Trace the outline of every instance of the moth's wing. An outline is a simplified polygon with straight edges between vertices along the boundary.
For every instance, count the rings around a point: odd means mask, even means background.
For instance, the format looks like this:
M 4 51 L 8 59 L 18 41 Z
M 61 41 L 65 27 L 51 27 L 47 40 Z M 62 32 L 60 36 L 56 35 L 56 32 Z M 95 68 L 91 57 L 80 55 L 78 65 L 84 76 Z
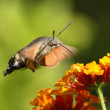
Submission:
M 51 51 L 51 52 L 44 57 L 39 61 L 40 65 L 49 67 L 53 67 L 58 65 L 59 63 L 57 56 Z
M 34 72 L 35 72 L 35 68 L 34 61 L 33 61 L 29 59 L 27 59 L 26 64 L 27 67 Z
M 67 45 L 63 45 L 66 47 L 66 48 L 64 48 L 65 47 L 60 46 L 52 50 L 52 51 L 57 57 L 59 61 L 65 60 L 66 59 L 73 56 L 72 55 L 67 49 L 66 50 L 67 47 L 73 54 L 75 55 L 77 51 L 77 49 L 73 47 Z
M 35 70 L 34 60 L 37 53 L 38 53 L 41 46 L 38 42 L 37 44 L 31 45 L 28 47 L 24 48 L 21 52 L 21 54 L 27 57 L 28 58 L 26 62 L 26 66 L 34 72 Z
M 29 59 L 34 60 L 36 55 L 39 51 L 41 47 L 41 44 L 37 43 L 37 44 L 32 45 L 23 49 L 22 54 L 28 57 Z
M 66 59 L 72 56 L 70 52 L 68 50 L 61 46 L 58 47 L 52 50 L 49 54 L 44 57 L 39 61 L 41 65 L 49 67 L 53 67 L 58 65 L 60 63 L 58 62 Z M 75 54 L 77 50 L 76 48 L 70 46 L 64 45 L 64 46 L 70 50 L 73 54 Z

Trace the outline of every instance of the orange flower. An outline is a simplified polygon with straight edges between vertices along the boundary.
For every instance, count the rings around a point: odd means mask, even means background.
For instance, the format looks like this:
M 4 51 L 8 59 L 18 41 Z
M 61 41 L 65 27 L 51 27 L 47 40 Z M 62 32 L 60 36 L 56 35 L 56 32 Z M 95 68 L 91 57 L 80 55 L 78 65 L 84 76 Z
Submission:
M 69 82 L 72 80 L 73 76 L 72 78 L 72 73 L 70 71 L 66 71 L 66 75 L 62 77 L 64 78 L 60 79 L 58 82 L 57 81 L 55 86 L 57 87 L 61 87 L 66 85 L 70 83 Z
M 49 88 L 45 88 L 47 89 L 43 89 L 37 92 L 38 93 L 40 94 L 38 96 L 46 95 L 50 95 L 52 92 L 53 91 Z
M 77 91 L 78 95 L 75 99 L 76 99 L 76 105 L 73 105 L 73 95 L 77 93 L 76 92 L 73 88 L 69 87 L 57 87 L 59 88 L 55 89 L 52 90 L 48 88 L 46 89 L 44 89 L 36 93 L 39 93 L 35 99 L 31 101 L 33 102 L 29 103 L 34 106 L 36 106 L 32 109 L 35 110 L 86 110 L 90 107 L 92 103 L 97 103 L 99 102 L 97 97 L 92 95 L 87 91 Z M 55 98 L 55 99 L 52 97 L 54 94 Z M 90 101 L 87 101 L 88 99 Z M 87 102 L 85 103 L 86 100 Z
M 38 104 L 38 100 L 39 100 L 37 96 L 36 98 L 31 101 L 30 104 L 34 106 L 34 105 L 37 106 Z
M 104 66 L 110 67 L 110 54 L 108 52 L 107 56 L 105 56 L 101 59 L 99 59 L 99 62 Z
M 86 110 L 97 110 L 99 109 L 95 106 L 91 106 Z
M 88 64 L 86 64 L 84 71 L 84 72 L 86 75 L 90 75 L 95 76 L 93 75 L 98 75 L 98 76 L 103 74 L 103 70 L 101 70 L 101 68 L 98 64 L 97 65 L 95 61 L 92 62 Z
M 73 73 L 74 74 L 77 81 L 71 82 L 71 87 L 78 89 L 82 89 L 85 90 L 83 89 L 89 90 L 93 88 L 91 87 L 95 88 L 93 87 L 98 85 L 98 84 L 110 82 L 110 55 L 108 52 L 107 56 L 105 56 L 101 59 L 99 59 L 99 64 L 98 64 L 94 61 L 85 65 L 85 66 L 82 64 L 73 64 L 71 67 L 71 73 Z
M 92 108 L 91 104 L 94 103 L 98 103 L 99 104 L 100 103 L 99 99 L 95 96 L 90 94 L 90 92 L 88 91 L 83 90 L 79 92 L 77 97 L 75 98 L 76 100 L 76 107 L 75 105 L 73 110 L 88 110 L 91 106 Z
M 66 72 L 65 76 L 63 76 L 60 80 L 56 82 L 55 87 L 57 87 L 58 88 L 51 90 L 53 89 L 47 88 L 48 89 L 43 89 L 37 92 L 37 96 L 36 98 L 32 100 L 30 104 L 34 106 L 33 110 L 98 110 L 96 106 L 92 106 L 92 103 L 96 103 L 99 104 L 100 102 L 98 97 L 95 96 L 90 94 L 89 90 L 93 89 L 99 93 L 98 95 L 101 96 L 99 92 L 100 92 L 100 89 L 104 83 L 110 82 L 110 55 L 108 52 L 107 56 L 105 56 L 101 59 L 99 59 L 99 64 L 98 64 L 94 61 L 85 65 L 83 64 L 79 64 L 79 63 L 71 65 L 71 70 L 67 71 Z M 76 103 L 74 106 L 73 101 L 73 95 L 75 98 Z M 72 74 L 73 75 L 75 76 L 75 80 L 73 82 L 73 78 Z M 99 97 L 104 101 L 100 101 L 103 102 L 106 100 L 103 100 L 103 94 L 102 97 Z M 76 98 L 74 95 L 74 94 L 76 95 L 77 94 Z
M 77 81 L 83 84 L 90 84 L 90 80 L 86 74 L 84 73 L 84 69 L 85 67 L 81 64 L 73 64 L 71 67 L 71 73 L 73 73 L 74 74 Z
M 46 88 L 48 89 L 43 89 L 37 92 L 38 93 L 39 93 L 36 98 L 32 100 L 30 104 L 36 107 L 34 108 L 36 110 L 37 105 L 38 106 L 39 106 L 41 107 L 37 109 L 47 109 L 54 105 L 54 100 L 52 96 L 51 97 L 52 91 L 50 88 Z
M 104 71 L 104 73 L 100 78 L 100 82 L 104 81 L 102 82 L 106 83 L 110 82 L 110 54 L 108 52 L 106 57 L 105 55 L 102 59 L 99 59 L 99 64 Z
M 76 90 L 74 88 L 70 87 L 59 87 L 55 90 L 54 91 L 56 92 L 54 92 L 56 96 L 59 95 L 68 95 L 69 93 L 69 95 L 77 93 L 76 92 Z
M 73 100 L 73 96 L 72 95 L 68 95 L 60 96 L 62 95 L 57 95 L 55 101 L 54 109 L 57 110 L 72 110 Z
M 75 64 L 74 63 L 71 67 L 72 74 L 73 73 L 78 81 L 79 82 L 86 85 L 89 84 L 93 84 L 94 86 L 97 82 L 96 83 L 96 78 L 101 75 L 103 75 L 104 70 L 102 70 L 100 66 L 97 64 L 96 63 L 94 60 L 93 62 L 86 64 L 83 68 L 79 65 Z M 80 72 L 78 71 L 77 73 L 76 70 L 79 70 L 79 67 L 83 70 L 80 70 Z M 75 71 L 73 71 L 73 68 L 75 68 Z

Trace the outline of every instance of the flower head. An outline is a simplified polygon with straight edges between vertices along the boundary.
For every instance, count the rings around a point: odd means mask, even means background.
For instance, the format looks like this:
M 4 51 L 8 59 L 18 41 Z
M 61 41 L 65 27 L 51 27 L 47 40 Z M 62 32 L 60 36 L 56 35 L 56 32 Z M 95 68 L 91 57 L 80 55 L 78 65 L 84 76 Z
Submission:
M 107 56 L 105 56 L 101 59 L 99 59 L 99 64 L 98 64 L 94 61 L 85 65 L 85 66 L 81 64 L 73 64 L 71 67 L 71 72 L 74 74 L 77 81 L 78 82 L 72 82 L 71 85 L 76 88 L 79 89 L 79 88 L 82 89 L 86 89 L 90 90 L 92 86 L 96 86 L 100 84 L 101 83 L 105 83 L 110 82 L 110 55 L 108 52 Z
M 108 52 L 107 56 L 105 56 L 101 59 L 99 59 L 99 64 L 98 64 L 94 61 L 85 65 L 80 63 L 74 64 L 71 66 L 71 70 L 65 72 L 67 73 L 58 81 L 57 81 L 55 85 L 56 89 L 52 89 L 48 88 L 47 89 L 43 89 L 37 92 L 37 96 L 36 98 L 32 100 L 30 104 L 34 106 L 33 110 L 97 110 L 99 109 L 95 106 L 92 106 L 92 103 L 96 103 L 98 104 L 100 103 L 99 98 L 91 94 L 89 91 L 92 90 L 98 91 L 100 87 L 101 86 L 105 83 L 106 83 L 110 82 L 110 55 Z M 76 104 L 73 103 L 73 97 L 75 97 Z M 75 80 L 73 80 L 73 75 L 75 76 Z M 103 104 L 104 102 L 103 98 L 101 98 L 103 100 Z M 74 95 L 78 94 L 77 95 L 77 96 Z
M 105 55 L 102 59 L 99 59 L 99 63 L 100 67 L 104 70 L 104 74 L 100 77 L 100 81 L 104 81 L 102 82 L 106 83 L 110 82 L 110 54 L 108 52 L 106 57 Z
M 91 104 L 94 103 L 98 103 L 99 105 L 100 102 L 98 98 L 98 97 L 95 96 L 90 94 L 90 92 L 88 91 L 83 90 L 83 91 L 78 92 L 78 96 L 74 99 L 76 99 L 76 106 L 74 106 L 74 110 L 80 110 L 81 107 L 81 110 L 87 110 L 92 107 Z M 97 108 L 96 106 L 95 108 Z
M 101 68 L 98 64 L 97 65 L 95 61 L 92 62 L 88 64 L 87 63 L 84 70 L 84 74 L 89 75 L 93 75 L 91 76 L 97 75 L 98 75 L 98 76 L 103 74 L 103 70 L 101 70 Z
M 51 97 L 52 91 L 50 88 L 46 88 L 48 89 L 43 89 L 37 92 L 38 93 L 39 93 L 36 98 L 31 101 L 30 104 L 36 107 L 39 106 L 40 106 L 40 110 L 41 109 L 44 108 L 42 109 L 47 109 L 51 107 L 52 105 L 53 107 L 54 101 L 54 100 L 52 96 Z
M 75 97 L 76 103 L 77 104 L 73 104 L 73 97 L 75 93 L 76 95 L 76 93 L 73 89 L 69 87 L 70 88 L 66 87 L 62 87 L 60 88 L 59 88 L 51 90 L 51 93 L 46 91 L 48 90 L 46 89 L 44 89 L 38 92 L 39 93 L 35 99 L 31 101 L 31 103 L 30 104 L 34 106 L 33 110 L 81 110 L 79 109 L 84 110 L 86 110 L 91 107 L 92 107 L 91 104 L 94 103 L 98 103 L 99 101 L 99 100 L 96 96 L 92 95 L 87 91 L 84 90 L 82 91 L 77 92 L 78 94 L 76 98 Z M 55 99 L 51 96 L 54 95 L 55 97 Z M 48 89 L 50 92 L 49 88 Z
M 72 74 L 70 71 L 66 71 L 65 77 L 64 75 L 63 78 L 62 78 L 57 82 L 56 82 L 55 86 L 57 87 L 61 87 L 66 85 L 69 84 L 72 79 L 73 79 Z

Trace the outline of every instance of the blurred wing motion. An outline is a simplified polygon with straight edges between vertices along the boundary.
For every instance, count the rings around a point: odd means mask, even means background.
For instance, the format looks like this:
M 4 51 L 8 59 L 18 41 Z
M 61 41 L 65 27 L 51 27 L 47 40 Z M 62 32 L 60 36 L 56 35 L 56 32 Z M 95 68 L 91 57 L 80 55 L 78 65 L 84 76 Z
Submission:
M 38 51 L 40 48 L 40 44 L 38 43 L 34 45 L 33 45 L 22 50 L 21 54 L 27 57 L 26 66 L 34 72 L 35 72 L 35 65 L 34 61 L 35 57 L 38 52 Z
M 77 49 L 73 47 L 65 45 L 64 45 L 66 48 L 62 47 L 63 46 L 59 46 L 59 47 L 54 49 L 47 55 L 41 60 L 39 61 L 41 65 L 49 67 L 53 67 L 58 65 L 59 63 L 59 61 L 61 61 L 71 57 L 73 55 L 66 49 L 67 47 L 74 55 L 77 51 Z
M 36 55 L 39 51 L 37 50 L 40 50 L 40 46 L 41 47 L 39 43 L 35 44 L 31 46 L 27 47 L 21 51 L 21 54 L 27 57 L 32 60 L 34 60 Z
M 29 59 L 27 59 L 26 64 L 27 67 L 34 72 L 35 72 L 35 68 L 34 61 L 33 61 Z
M 57 57 L 52 50 L 49 54 L 44 57 L 43 58 L 43 59 L 39 61 L 41 65 L 49 67 L 53 67 L 59 64 L 58 58 Z

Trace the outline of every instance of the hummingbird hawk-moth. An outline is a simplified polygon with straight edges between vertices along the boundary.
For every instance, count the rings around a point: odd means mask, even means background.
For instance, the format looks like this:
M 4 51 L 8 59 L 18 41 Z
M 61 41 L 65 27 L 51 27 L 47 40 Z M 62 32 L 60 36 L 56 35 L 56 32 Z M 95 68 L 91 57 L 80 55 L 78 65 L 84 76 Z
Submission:
M 35 67 L 37 63 L 38 65 L 38 63 L 43 66 L 49 67 L 53 67 L 59 64 L 59 61 L 61 61 L 67 58 L 68 58 L 76 52 L 76 48 L 66 45 L 62 45 L 64 44 L 57 38 L 72 22 L 70 22 L 57 36 L 56 38 L 55 35 L 55 31 L 53 31 L 53 37 L 48 37 L 46 36 L 40 37 L 31 42 L 30 44 L 20 50 L 12 56 L 8 63 L 8 65 L 4 73 L 4 77 L 5 76 L 11 73 L 15 70 L 17 70 L 23 68 L 28 68 L 34 72 L 35 72 Z

